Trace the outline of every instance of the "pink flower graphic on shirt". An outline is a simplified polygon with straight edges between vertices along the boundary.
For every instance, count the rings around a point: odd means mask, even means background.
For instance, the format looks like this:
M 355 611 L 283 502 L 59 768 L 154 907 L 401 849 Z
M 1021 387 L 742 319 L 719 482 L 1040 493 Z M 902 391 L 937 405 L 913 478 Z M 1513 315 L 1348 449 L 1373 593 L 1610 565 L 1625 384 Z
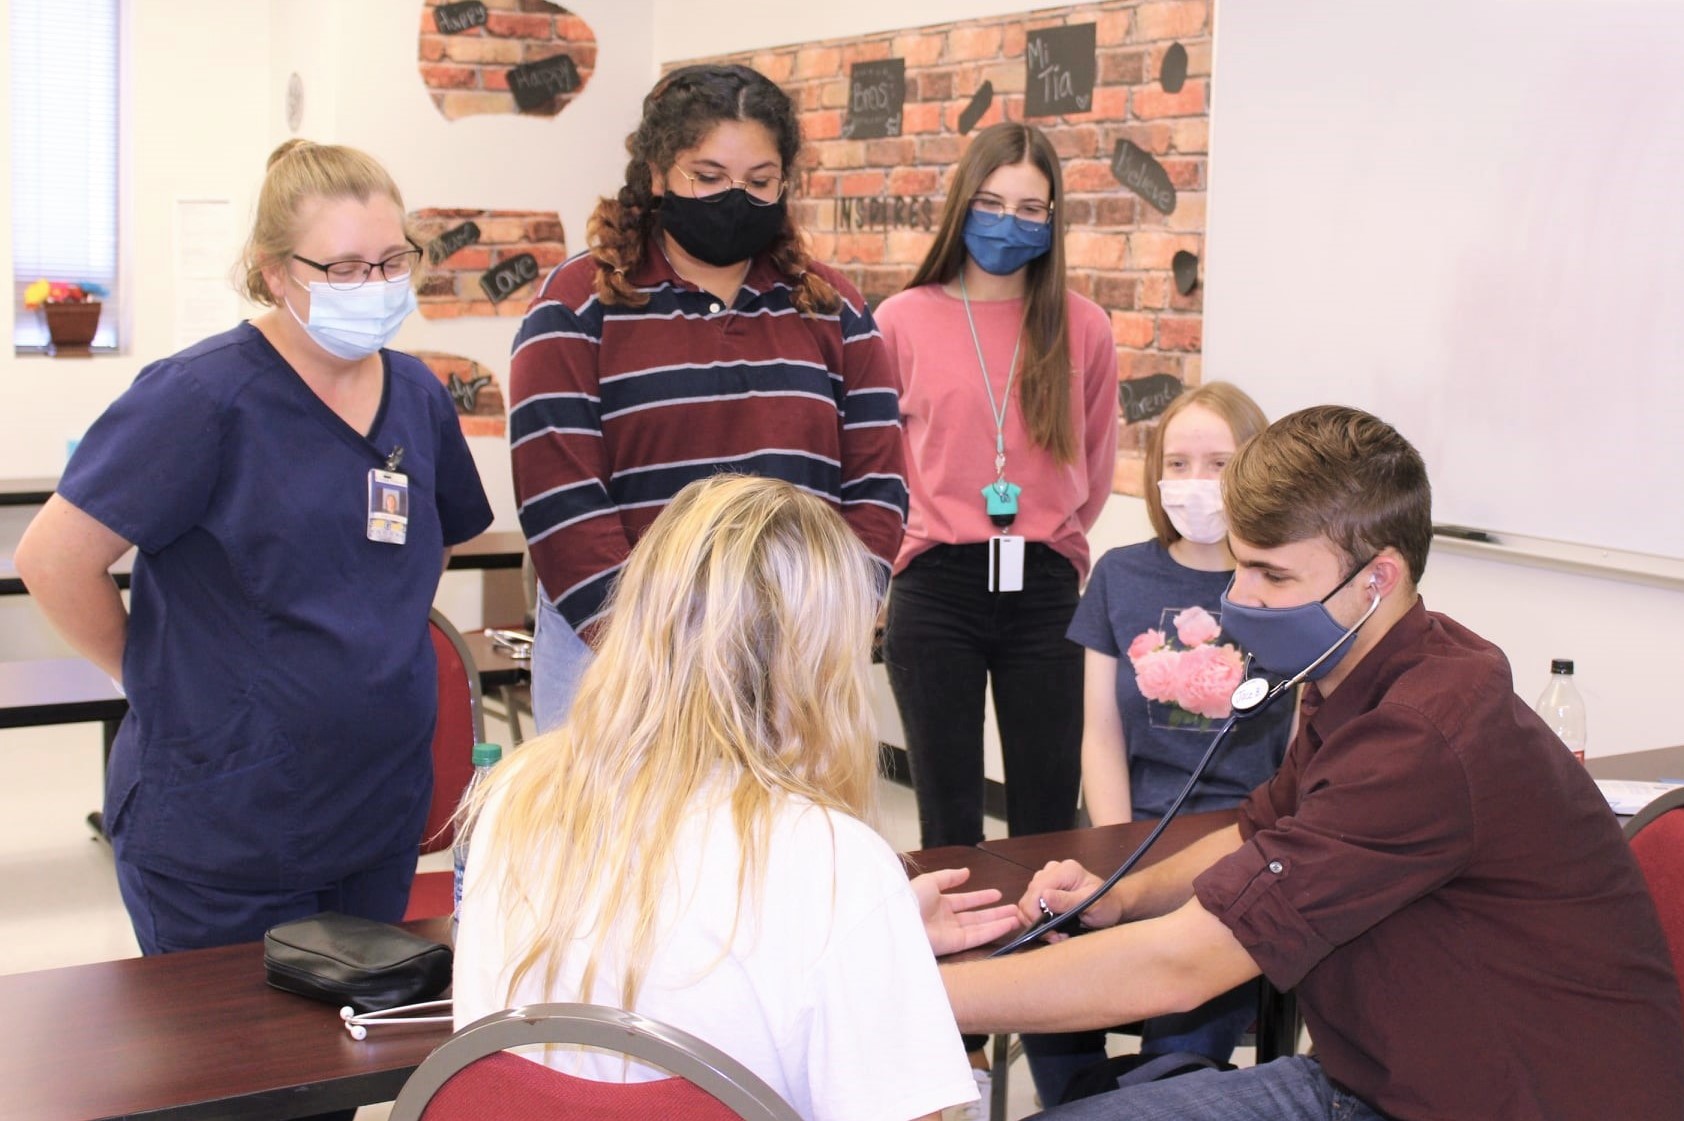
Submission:
M 1137 685 L 1143 695 L 1149 699 L 1171 704 L 1176 703 L 1181 674 L 1179 667 L 1181 652 L 1169 649 L 1152 650 L 1138 658 L 1130 658 L 1136 673 Z
M 1212 721 L 1227 718 L 1231 711 L 1231 694 L 1241 681 L 1244 657 L 1233 643 L 1220 643 L 1221 631 L 1219 620 L 1203 607 L 1163 610 L 1163 625 L 1141 632 L 1129 645 L 1127 655 L 1136 676 L 1137 687 L 1145 699 L 1168 707 L 1168 726 L 1195 729 L 1206 729 Z
M 1175 615 L 1173 621 L 1177 636 L 1182 645 L 1189 648 L 1194 648 L 1210 642 L 1220 634 L 1220 626 L 1207 610 L 1201 607 L 1196 606 L 1184 610 Z
M 1162 630 L 1154 629 L 1148 629 L 1136 637 L 1128 648 L 1127 655 L 1131 662 L 1135 662 L 1150 652 L 1166 645 L 1166 636 Z
M 1231 709 L 1231 696 L 1241 679 L 1243 661 L 1235 646 L 1206 644 L 1194 647 L 1180 654 L 1178 700 L 1181 707 L 1199 716 L 1212 719 L 1227 718 Z

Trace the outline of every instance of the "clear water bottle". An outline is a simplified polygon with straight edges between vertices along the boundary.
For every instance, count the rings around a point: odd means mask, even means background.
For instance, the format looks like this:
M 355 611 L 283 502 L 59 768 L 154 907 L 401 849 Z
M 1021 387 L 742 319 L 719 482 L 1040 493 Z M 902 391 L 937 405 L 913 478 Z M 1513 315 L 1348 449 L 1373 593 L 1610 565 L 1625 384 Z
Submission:
M 1586 715 L 1584 702 L 1574 683 L 1574 662 L 1569 659 L 1553 659 L 1551 665 L 1551 676 L 1548 684 L 1536 703 L 1535 709 L 1538 713 L 1580 762 L 1584 762 L 1586 741 Z
M 452 848 L 454 871 L 452 925 L 453 942 L 458 923 L 462 899 L 464 875 L 468 859 L 473 821 L 464 815 L 457 818 Z M 463 792 L 462 803 L 464 806 L 487 778 L 493 766 L 502 758 L 502 748 L 495 743 L 476 743 L 472 752 L 473 773 Z

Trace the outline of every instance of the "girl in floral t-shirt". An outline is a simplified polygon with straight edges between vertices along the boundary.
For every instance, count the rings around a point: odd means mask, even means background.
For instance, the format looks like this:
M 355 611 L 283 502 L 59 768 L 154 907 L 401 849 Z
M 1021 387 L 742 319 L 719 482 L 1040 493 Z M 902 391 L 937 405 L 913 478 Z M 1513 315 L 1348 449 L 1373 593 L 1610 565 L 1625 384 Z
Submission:
M 1230 695 L 1244 673 L 1244 651 L 1221 630 L 1220 600 L 1234 569 L 1220 496 L 1219 474 L 1238 446 L 1267 426 L 1262 412 L 1248 396 L 1228 383 L 1212 382 L 1187 391 L 1173 401 L 1147 439 L 1145 498 L 1156 538 L 1108 552 L 1098 561 L 1066 636 L 1086 648 L 1082 783 L 1087 811 L 1095 825 L 1160 818 L 1170 806 L 1230 711 Z M 1234 728 L 1183 808 L 1186 813 L 1233 807 L 1276 772 L 1288 742 L 1292 705 L 1278 704 Z M 1224 1062 L 1256 1014 L 1255 986 L 1247 985 L 1186 1014 L 1156 1018 L 1144 1024 L 1142 1052 L 1192 1051 Z M 1025 1047 L 1043 1102 L 1058 1103 L 1070 1075 L 1103 1057 L 1103 1032 L 1024 1037 Z

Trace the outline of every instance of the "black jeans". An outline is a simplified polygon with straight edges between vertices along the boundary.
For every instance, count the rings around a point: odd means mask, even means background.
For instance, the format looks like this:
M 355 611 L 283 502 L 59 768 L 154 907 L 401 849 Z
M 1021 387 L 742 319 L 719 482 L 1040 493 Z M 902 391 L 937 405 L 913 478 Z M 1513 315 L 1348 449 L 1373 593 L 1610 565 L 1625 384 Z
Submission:
M 985 689 L 991 677 L 1005 770 L 1008 830 L 1012 836 L 1073 828 L 1080 774 L 1083 695 L 1083 651 L 1064 636 L 1078 601 L 1078 574 L 1070 561 L 1046 545 L 1031 542 L 1026 549 L 1023 591 L 997 594 L 987 590 L 987 544 L 938 546 L 916 557 L 892 582 L 883 657 L 905 731 L 920 819 L 922 848 L 976 844 L 983 839 L 983 738 Z

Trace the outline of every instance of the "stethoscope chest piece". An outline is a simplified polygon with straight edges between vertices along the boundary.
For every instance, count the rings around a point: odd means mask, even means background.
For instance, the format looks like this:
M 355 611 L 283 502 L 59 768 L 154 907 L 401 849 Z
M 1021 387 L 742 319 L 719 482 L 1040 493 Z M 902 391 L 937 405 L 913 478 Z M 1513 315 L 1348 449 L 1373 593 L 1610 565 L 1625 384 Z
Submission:
M 1268 681 L 1259 675 L 1244 680 L 1231 694 L 1231 704 L 1234 711 L 1240 714 L 1249 714 L 1265 701 L 1270 689 Z

